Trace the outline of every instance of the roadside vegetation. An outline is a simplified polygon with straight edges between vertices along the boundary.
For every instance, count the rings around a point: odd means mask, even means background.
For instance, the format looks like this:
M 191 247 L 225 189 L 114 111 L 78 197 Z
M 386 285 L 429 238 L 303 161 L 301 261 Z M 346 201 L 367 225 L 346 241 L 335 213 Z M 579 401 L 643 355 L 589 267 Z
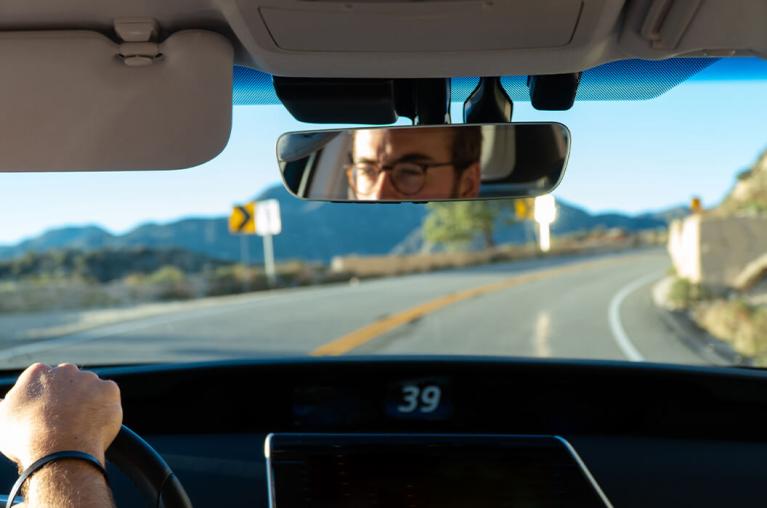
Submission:
M 284 261 L 277 264 L 277 282 L 271 287 L 261 265 L 246 266 L 179 249 L 126 248 L 91 251 L 63 250 L 27 254 L 16 259 L 0 262 L 0 313 L 47 312 L 125 307 L 154 302 L 180 301 L 266 290 L 272 287 L 282 288 L 351 281 L 374 277 L 383 277 L 531 258 L 541 255 L 532 243 L 494 245 L 481 230 L 477 238 L 469 235 L 478 222 L 509 220 L 506 210 L 482 209 L 473 219 L 465 218 L 478 210 L 447 210 L 436 206 L 437 214 L 456 214 L 464 216 L 457 231 L 436 221 L 428 235 L 433 246 L 439 239 L 439 248 L 433 251 L 406 255 L 352 256 L 336 257 L 328 264 L 299 261 Z M 661 245 L 665 240 L 665 234 L 655 231 L 628 233 L 622 230 L 598 229 L 558 236 L 549 255 L 565 255 L 631 248 L 641 245 Z
M 494 232 L 499 224 L 511 224 L 517 221 L 515 217 L 513 200 L 491 200 L 489 201 L 466 201 L 454 203 L 444 202 L 429 203 L 427 207 L 429 212 L 424 222 L 423 229 L 424 238 L 428 244 L 442 246 L 448 250 L 464 250 L 473 245 L 479 243 L 483 249 L 492 249 L 495 245 Z
M 713 335 L 730 343 L 737 352 L 755 359 L 757 363 L 762 366 L 767 365 L 767 305 L 757 305 L 743 298 L 736 298 L 729 300 L 715 300 L 699 304 L 693 313 L 697 322 Z
M 677 277 L 675 275 L 669 289 L 668 300 L 673 308 L 682 309 L 689 309 L 698 303 L 708 300 L 713 296 L 709 290 L 700 284 L 694 283 L 685 278 Z
M 0 313 L 66 310 L 124 306 L 150 302 L 184 300 L 267 289 L 269 285 L 262 268 L 245 266 L 213 259 L 180 249 L 141 249 L 135 249 L 83 252 L 74 250 L 56 251 L 41 254 L 29 253 L 15 260 L 0 262 Z M 286 287 L 316 283 L 323 275 L 321 266 L 291 260 L 277 265 L 279 286 Z
M 729 344 L 735 352 L 754 361 L 758 365 L 767 366 L 767 292 L 761 290 L 741 291 L 730 290 L 725 293 L 713 291 L 700 284 L 695 283 L 672 274 L 665 297 L 665 305 L 668 309 L 684 313 L 699 327 L 707 332 L 712 336 Z

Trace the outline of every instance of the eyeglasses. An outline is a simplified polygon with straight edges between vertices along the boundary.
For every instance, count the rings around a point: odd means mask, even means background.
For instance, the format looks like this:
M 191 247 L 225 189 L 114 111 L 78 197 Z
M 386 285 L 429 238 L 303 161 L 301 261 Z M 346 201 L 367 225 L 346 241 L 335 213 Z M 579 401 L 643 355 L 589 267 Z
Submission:
M 368 195 L 372 194 L 382 172 L 389 171 L 392 184 L 397 191 L 404 195 L 413 195 L 421 191 L 425 185 L 427 171 L 432 168 L 455 165 L 451 162 L 435 163 L 399 162 L 389 165 L 384 165 L 368 162 L 362 162 L 344 165 L 350 187 L 357 195 Z

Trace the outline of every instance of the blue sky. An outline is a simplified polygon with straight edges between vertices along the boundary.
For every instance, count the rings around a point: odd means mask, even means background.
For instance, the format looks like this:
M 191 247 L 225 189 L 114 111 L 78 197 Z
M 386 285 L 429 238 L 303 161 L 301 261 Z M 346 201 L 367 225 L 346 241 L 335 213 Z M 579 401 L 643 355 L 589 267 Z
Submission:
M 579 102 L 568 112 L 537 112 L 526 102 L 515 103 L 514 121 L 559 121 L 569 126 L 573 136 L 570 162 L 565 177 L 555 195 L 595 212 L 614 211 L 633 213 L 687 203 L 694 194 L 702 197 L 705 206 L 717 203 L 732 186 L 734 175 L 752 163 L 759 153 L 767 147 L 767 129 L 763 126 L 767 104 L 767 80 L 724 79 L 716 64 L 693 80 L 683 84 L 657 99 L 646 101 L 606 102 Z M 219 216 L 228 214 L 231 205 L 257 194 L 260 190 L 279 181 L 274 153 L 275 140 L 284 131 L 315 128 L 293 120 L 281 106 L 239 106 L 234 109 L 234 125 L 230 142 L 222 154 L 211 162 L 186 170 L 167 172 L 30 174 L 0 174 L 0 244 L 13 243 L 57 226 L 95 224 L 119 234 L 147 221 L 166 222 L 189 216 Z M 461 104 L 454 104 L 454 119 L 460 121 Z

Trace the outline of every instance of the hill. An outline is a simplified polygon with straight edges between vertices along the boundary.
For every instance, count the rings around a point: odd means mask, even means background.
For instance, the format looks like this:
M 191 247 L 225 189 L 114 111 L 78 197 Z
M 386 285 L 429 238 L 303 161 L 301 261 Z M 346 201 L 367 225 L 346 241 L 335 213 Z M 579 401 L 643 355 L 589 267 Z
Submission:
M 354 254 L 363 255 L 412 252 L 420 248 L 419 231 L 426 213 L 425 205 L 355 204 L 344 205 L 301 201 L 290 196 L 281 186 L 270 188 L 256 199 L 278 199 L 281 207 L 283 233 L 274 238 L 275 254 L 278 260 L 299 259 L 328 262 L 333 256 Z M 30 252 L 41 253 L 62 249 L 74 249 L 82 251 L 97 251 L 103 249 L 181 249 L 219 260 L 240 261 L 242 242 L 246 242 L 250 261 L 262 260 L 262 243 L 260 237 L 240 237 L 229 234 L 226 217 L 214 218 L 188 218 L 166 224 L 146 223 L 122 235 L 114 235 L 96 226 L 70 227 L 51 230 L 15 245 L 0 247 L 0 259 L 13 259 Z M 620 228 L 629 232 L 664 227 L 668 221 L 661 213 L 632 216 L 615 213 L 594 215 L 571 203 L 559 202 L 559 219 L 553 226 L 553 234 L 560 234 L 591 230 L 595 228 Z M 499 227 L 496 236 L 499 243 L 518 243 L 530 239 L 530 228 L 520 224 Z
M 739 174 L 735 186 L 715 211 L 723 215 L 750 215 L 767 213 L 767 151 L 765 150 L 751 167 Z

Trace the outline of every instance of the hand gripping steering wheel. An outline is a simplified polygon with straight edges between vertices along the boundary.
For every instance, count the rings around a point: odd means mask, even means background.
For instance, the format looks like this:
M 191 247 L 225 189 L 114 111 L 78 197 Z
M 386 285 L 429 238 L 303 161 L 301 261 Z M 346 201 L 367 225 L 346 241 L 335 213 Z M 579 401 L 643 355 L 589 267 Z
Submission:
M 193 508 L 185 490 L 165 460 L 144 440 L 137 434 L 123 425 L 117 436 L 106 453 L 106 459 L 130 479 L 140 492 L 143 498 L 155 508 Z M 4 507 L 7 502 L 7 496 L 0 494 L 0 502 Z M 16 497 L 14 505 L 22 502 L 21 497 Z

